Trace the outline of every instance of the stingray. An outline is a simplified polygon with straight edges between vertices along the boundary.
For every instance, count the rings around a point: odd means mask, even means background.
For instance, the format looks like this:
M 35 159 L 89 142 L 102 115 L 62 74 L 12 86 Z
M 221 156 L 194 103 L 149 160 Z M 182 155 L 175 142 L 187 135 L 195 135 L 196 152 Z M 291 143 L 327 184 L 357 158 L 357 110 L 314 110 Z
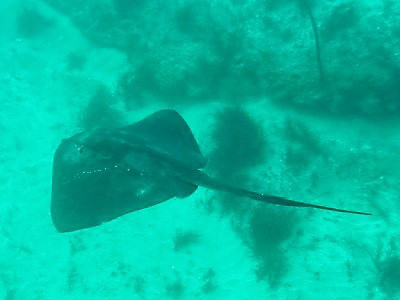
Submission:
M 52 181 L 51 216 L 57 232 L 69 232 L 97 226 L 129 213 L 156 205 L 174 197 L 185 198 L 194 193 L 199 186 L 215 190 L 222 191 L 259 201 L 277 205 L 313 208 L 353 214 L 370 215 L 368 213 L 334 208 L 290 200 L 283 197 L 254 192 L 224 183 L 209 176 L 201 170 L 206 164 L 207 160 L 202 154 L 189 126 L 177 112 L 172 110 L 160 110 L 140 121 L 127 126 L 115 129 L 97 129 L 77 134 L 62 141 L 54 154 Z

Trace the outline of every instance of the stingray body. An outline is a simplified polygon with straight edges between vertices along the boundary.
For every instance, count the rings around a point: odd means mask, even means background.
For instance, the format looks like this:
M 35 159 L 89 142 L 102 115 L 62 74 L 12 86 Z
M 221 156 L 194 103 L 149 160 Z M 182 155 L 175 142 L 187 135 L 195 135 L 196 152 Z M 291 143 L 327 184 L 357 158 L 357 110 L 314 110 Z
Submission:
M 134 124 L 116 129 L 98 129 L 77 134 L 62 141 L 55 153 L 53 164 L 51 214 L 54 225 L 59 232 L 69 232 L 96 226 L 131 212 L 155 205 L 174 197 L 188 197 L 200 186 L 232 193 L 259 201 L 287 206 L 309 207 L 358 214 L 368 214 L 361 212 L 357 212 L 332 208 L 289 200 L 281 197 L 262 194 L 227 185 L 208 176 L 199 169 L 204 167 L 207 161 L 201 153 L 198 145 L 188 125 L 178 113 L 172 110 L 161 110 Z

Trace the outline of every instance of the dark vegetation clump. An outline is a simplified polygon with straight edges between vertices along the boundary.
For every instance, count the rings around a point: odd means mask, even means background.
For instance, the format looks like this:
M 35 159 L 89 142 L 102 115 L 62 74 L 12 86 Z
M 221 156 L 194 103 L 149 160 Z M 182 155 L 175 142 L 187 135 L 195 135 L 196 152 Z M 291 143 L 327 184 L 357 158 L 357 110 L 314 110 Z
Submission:
M 111 273 L 115 275 L 113 276 L 121 275 L 119 276 L 126 277 L 130 272 L 131 274 L 131 266 L 128 264 L 121 262 L 119 262 L 117 266 L 117 267 L 116 271 L 114 271 Z
M 90 130 L 96 128 L 111 128 L 119 126 L 122 122 L 122 117 L 120 113 L 112 106 L 115 105 L 115 99 L 110 91 L 104 86 L 100 86 L 94 95 L 89 101 L 87 105 L 85 110 L 82 112 L 80 126 L 85 130 Z
M 272 11 L 280 8 L 293 3 L 294 1 L 298 1 L 296 0 L 285 0 L 279 1 L 271 0 L 270 0 L 263 1 L 263 2 L 267 10 Z
M 372 258 L 375 267 L 377 278 L 377 284 L 383 293 L 385 293 L 388 297 L 388 299 L 398 299 L 400 296 L 400 284 L 399 286 L 400 278 L 400 249 L 398 241 L 395 237 L 390 239 L 389 245 L 386 251 L 383 251 L 383 245 L 378 243 L 378 249 L 376 253 Z
M 146 281 L 143 276 L 140 276 L 138 275 L 133 278 L 133 286 L 135 293 L 142 297 L 144 296 L 145 285 Z
M 0 286 L 4 287 L 5 290 L 2 292 L 4 295 L 4 300 L 13 300 L 18 299 L 17 296 L 17 290 L 15 286 L 16 285 L 15 278 L 11 277 L 8 273 L 2 274 L 4 273 L 0 273 L 0 282 L 2 282 L 2 286 L 1 284 Z
M 26 254 L 30 255 L 34 255 L 34 254 L 31 248 L 23 244 L 23 242 L 16 239 L 15 238 L 13 234 L 6 229 L 6 227 L 1 228 L 1 232 L 4 238 L 5 242 L 7 242 L 9 247 L 15 249 L 15 251 L 20 251 Z
M 211 267 L 209 270 L 202 275 L 202 284 L 201 289 L 204 294 L 209 294 L 213 292 L 218 286 L 216 282 L 215 276 L 215 272 Z
M 166 24 L 177 34 L 173 36 L 169 35 L 164 38 L 150 36 L 143 45 L 138 37 L 133 44 L 128 46 L 130 56 L 138 51 L 138 58 L 133 61 L 129 73 L 121 75 L 120 89 L 128 102 L 142 101 L 148 96 L 163 101 L 179 103 L 196 103 L 218 99 L 237 102 L 250 99 L 257 96 L 265 95 L 265 84 L 260 81 L 260 73 L 264 74 L 264 70 L 258 67 L 260 62 L 247 54 L 245 30 L 239 26 L 233 27 L 226 31 L 220 21 L 213 17 L 211 5 L 194 1 L 179 5 L 175 9 L 169 8 L 174 22 Z M 163 26 L 159 30 L 163 32 L 167 29 Z M 267 61 L 266 54 L 262 58 Z M 144 45 L 150 41 L 151 45 Z
M 260 165 L 265 162 L 267 153 L 269 153 L 266 140 L 262 126 L 255 121 L 250 115 L 241 108 L 232 107 L 226 108 L 215 115 L 215 124 L 211 137 L 214 143 L 214 149 L 209 155 L 208 167 L 216 178 L 223 178 L 225 182 L 234 185 L 244 187 L 248 186 L 249 181 L 251 177 L 251 169 Z M 218 193 L 218 206 L 221 214 L 226 216 L 237 215 L 245 215 L 253 203 L 247 199 L 226 193 Z
M 380 120 L 388 116 L 397 117 L 400 113 L 398 76 L 399 62 L 392 49 L 397 48 L 399 27 L 395 15 L 396 5 L 383 4 L 383 13 L 364 4 L 355 5 L 353 1 L 336 1 L 322 4 L 314 0 L 263 1 L 262 8 L 241 0 L 220 2 L 211 5 L 193 1 L 158 3 L 156 10 L 153 1 L 138 0 L 89 1 L 83 6 L 76 1 L 44 0 L 68 16 L 91 41 L 102 47 L 113 47 L 125 52 L 131 60 L 131 72 L 122 77 L 120 86 L 128 106 L 150 98 L 170 103 L 177 102 L 192 104 L 215 100 L 238 103 L 268 97 L 276 104 L 320 116 L 357 116 Z M 309 41 L 305 41 L 304 26 L 309 26 Z
M 341 86 L 337 89 L 336 104 L 336 110 L 337 110 L 348 116 L 357 115 L 362 115 L 367 118 L 376 120 L 395 117 L 396 119 L 400 114 L 400 104 L 399 100 L 400 94 L 400 86 L 399 86 L 396 78 L 400 73 L 400 64 L 395 64 L 389 67 L 385 67 L 385 73 L 378 69 L 376 75 L 367 75 L 363 78 L 355 78 L 351 80 L 349 84 Z M 386 56 L 387 61 L 391 59 Z M 381 55 L 385 52 L 381 51 Z M 358 101 L 354 101 L 354 99 L 358 99 Z M 380 73 L 380 79 L 378 77 Z
M 78 253 L 82 251 L 86 250 L 86 246 L 83 241 L 80 237 L 76 235 L 77 236 L 71 236 L 69 240 L 70 246 L 70 253 L 72 257 L 76 255 Z
M 255 256 L 260 257 L 270 250 L 278 248 L 294 234 L 295 226 L 298 221 L 298 217 L 294 211 L 288 208 L 282 209 L 281 207 L 277 208 L 263 205 L 255 209 L 254 210 L 250 219 L 249 228 L 249 232 L 252 243 L 252 249 Z
M 129 17 L 139 9 L 143 7 L 143 6 L 147 0 L 113 0 L 114 7 L 118 15 L 122 17 Z
M 247 171 L 251 168 L 263 163 L 266 159 L 267 145 L 262 126 L 253 119 L 242 108 L 227 108 L 215 115 L 215 128 L 212 134 L 212 139 L 215 144 L 215 149 L 209 156 L 209 166 L 218 176 L 231 178 L 235 175 Z
M 68 71 L 80 71 L 84 69 L 86 62 L 87 58 L 86 57 L 83 53 L 79 52 L 72 52 L 66 56 L 66 66 Z
M 174 282 L 167 284 L 165 289 L 166 293 L 166 295 L 172 298 L 173 299 L 181 299 L 184 294 L 184 287 L 180 278 L 178 276 Z
M 254 209 L 250 218 L 248 231 L 245 235 L 245 239 L 255 258 L 259 262 L 255 271 L 256 275 L 259 280 L 267 281 L 271 288 L 279 286 L 288 269 L 287 258 L 285 254 L 284 244 L 295 235 L 297 226 L 299 219 L 298 215 L 292 210 L 260 205 L 260 206 Z
M 399 296 L 400 294 L 400 255 L 395 256 L 391 256 L 385 259 L 381 263 L 379 272 L 381 272 L 379 285 L 384 293 L 390 296 Z
M 271 0 L 267 0 L 262 2 L 267 6 L 265 7 L 269 10 L 276 10 L 276 9 L 284 7 L 288 5 L 297 5 L 300 9 L 305 10 L 314 6 L 316 1 L 314 0 L 285 0 L 279 1 Z
M 218 208 L 218 212 L 224 217 L 231 216 L 238 217 L 236 218 L 244 217 L 248 214 L 254 203 L 254 200 L 252 200 L 237 196 L 229 193 L 222 192 L 217 194 L 218 200 L 210 200 L 214 203 L 218 204 L 218 206 L 212 208 Z M 236 186 L 244 187 L 245 188 L 250 180 L 250 176 L 246 174 L 240 174 L 233 177 L 225 177 L 224 180 L 228 180 L 231 185 Z
M 79 284 L 80 279 L 80 275 L 78 271 L 78 269 L 75 262 L 71 262 L 69 268 L 66 278 L 67 289 L 68 293 L 71 293 L 76 289 Z
M 51 19 L 45 16 L 35 8 L 25 8 L 19 15 L 17 19 L 17 31 L 19 35 L 25 38 L 33 38 L 39 35 L 45 31 L 49 28 L 54 25 L 54 21 Z
M 81 237 L 77 235 L 74 235 L 69 237 L 70 259 L 69 268 L 67 272 L 66 278 L 66 282 L 67 288 L 68 293 L 72 293 L 79 287 L 83 287 L 82 277 L 79 271 L 79 265 L 76 263 L 75 258 L 77 255 L 79 253 L 86 250 L 86 247 Z
M 186 249 L 199 243 L 200 241 L 200 234 L 196 232 L 192 231 L 177 231 L 174 240 L 174 250 L 177 251 L 181 251 Z
M 323 25 L 323 35 L 324 39 L 328 41 L 345 32 L 358 26 L 360 21 L 360 13 L 357 8 L 355 2 L 349 2 L 351 1 L 347 2 L 338 4 L 340 5 L 335 6 L 329 16 L 325 21 Z
M 206 35 L 209 34 L 208 30 L 211 25 L 212 20 L 209 11 L 209 6 L 206 2 L 202 2 L 196 1 L 192 2 L 188 1 L 187 3 L 186 0 L 183 6 L 177 8 L 175 15 L 175 20 L 177 28 L 181 33 L 191 36 L 206 38 Z
M 314 135 L 306 125 L 298 121 L 294 120 L 288 119 L 285 125 L 285 136 L 287 140 L 291 143 L 295 142 L 301 144 L 303 148 L 304 148 L 309 152 L 316 155 L 320 154 L 323 152 L 321 144 L 317 136 Z
M 198 62 L 198 60 L 202 60 L 204 55 L 198 45 L 188 42 L 180 46 L 174 45 L 164 46 L 160 52 L 154 53 L 150 51 L 144 55 L 142 60 L 134 64 L 131 70 L 126 73 L 121 75 L 118 88 L 122 96 L 128 107 L 135 103 L 142 103 L 149 98 L 170 103 L 195 103 L 201 100 L 209 99 L 214 92 L 210 93 L 214 85 L 211 81 L 213 71 L 206 67 L 207 62 Z M 216 88 L 220 88 L 217 84 Z
M 292 169 L 295 174 L 305 171 L 316 158 L 317 157 L 324 155 L 324 150 L 317 136 L 314 135 L 305 125 L 300 122 L 292 120 L 287 120 L 285 126 L 284 130 L 285 134 L 285 139 L 287 140 L 286 161 L 288 167 Z
M 124 73 L 119 77 L 117 90 L 119 95 L 125 104 L 125 106 L 129 111 L 136 106 L 141 105 L 144 103 L 147 93 L 146 91 L 152 90 L 150 91 L 156 92 L 160 90 L 155 77 L 155 73 L 150 63 L 148 64 L 144 63 L 136 68 L 134 71 L 132 70 Z
M 287 260 L 285 253 L 285 243 L 294 236 L 298 217 L 292 210 L 285 208 L 276 208 L 265 204 L 257 206 L 250 200 L 223 193 L 217 197 L 221 206 L 221 212 L 232 217 L 235 228 L 253 254 L 258 264 L 255 272 L 258 279 L 268 282 L 270 287 L 275 288 L 280 284 L 288 269 Z M 251 168 L 263 163 L 266 158 L 266 153 L 269 153 L 264 134 L 262 128 L 245 112 L 238 108 L 229 108 L 218 114 L 216 118 L 216 128 L 212 136 L 217 148 L 210 156 L 210 164 L 212 171 L 232 184 L 245 187 L 250 178 L 246 175 Z M 296 140 L 311 153 L 318 150 L 318 140 L 314 140 L 312 135 L 306 130 L 299 126 L 292 125 L 287 127 L 287 137 L 291 140 Z
M 201 81 L 204 84 L 206 92 L 204 96 L 213 98 L 217 97 L 229 103 L 240 103 L 267 95 L 267 83 L 264 78 L 268 76 L 270 61 L 270 54 L 268 50 L 264 49 L 258 51 L 258 55 L 254 56 L 249 53 L 246 47 L 249 38 L 241 25 L 227 31 L 221 30 L 214 30 L 211 47 L 213 54 L 214 60 L 205 60 L 201 62 L 200 74 L 202 74 Z M 263 61 L 259 61 L 261 56 Z M 243 17 L 239 17 L 244 21 Z
M 136 83 L 135 73 L 131 71 L 124 73 L 120 75 L 118 82 L 117 91 L 118 89 L 118 94 L 121 98 L 125 104 L 126 109 L 130 110 L 134 107 L 133 103 L 137 102 L 141 97 L 139 85 L 138 87 Z

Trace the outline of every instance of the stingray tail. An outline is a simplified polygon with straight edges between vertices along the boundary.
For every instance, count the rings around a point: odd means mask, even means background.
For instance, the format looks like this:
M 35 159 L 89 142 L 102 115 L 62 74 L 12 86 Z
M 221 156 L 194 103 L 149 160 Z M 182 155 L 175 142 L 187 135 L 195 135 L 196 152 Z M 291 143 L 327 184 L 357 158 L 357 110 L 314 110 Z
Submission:
M 355 211 L 335 208 L 313 204 L 302 202 L 290 200 L 282 197 L 258 193 L 234 187 L 220 182 L 199 171 L 192 175 L 191 182 L 197 185 L 206 187 L 211 189 L 223 191 L 262 202 L 278 205 L 284 206 L 301 207 L 313 208 L 317 209 L 333 211 L 343 213 L 355 214 L 360 215 L 373 215 L 366 212 Z
M 284 206 L 301 207 L 306 207 L 319 209 L 333 211 L 337 212 L 354 214 L 363 215 L 372 215 L 371 213 L 356 211 L 341 209 L 324 206 L 313 204 L 296 201 L 286 199 L 282 197 L 254 193 L 257 195 L 253 196 L 248 196 L 251 198 L 258 201 Z

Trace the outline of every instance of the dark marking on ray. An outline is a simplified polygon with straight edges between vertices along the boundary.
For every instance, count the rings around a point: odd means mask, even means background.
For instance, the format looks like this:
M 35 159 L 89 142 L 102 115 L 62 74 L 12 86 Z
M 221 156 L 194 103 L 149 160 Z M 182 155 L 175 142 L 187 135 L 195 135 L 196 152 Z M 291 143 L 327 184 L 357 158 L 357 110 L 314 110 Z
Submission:
M 281 197 L 258 193 L 225 184 L 210 177 L 201 171 L 207 161 L 201 153 L 198 145 L 188 125 L 178 113 L 172 110 L 161 110 L 134 124 L 116 129 L 97 129 L 77 134 L 62 141 L 54 154 L 51 211 L 52 221 L 59 232 L 68 232 L 97 226 L 126 214 L 158 204 L 174 197 L 185 198 L 192 194 L 199 186 L 227 192 L 259 201 L 278 205 L 314 208 L 354 214 L 371 215 L 368 213 L 339 209 L 289 200 Z

